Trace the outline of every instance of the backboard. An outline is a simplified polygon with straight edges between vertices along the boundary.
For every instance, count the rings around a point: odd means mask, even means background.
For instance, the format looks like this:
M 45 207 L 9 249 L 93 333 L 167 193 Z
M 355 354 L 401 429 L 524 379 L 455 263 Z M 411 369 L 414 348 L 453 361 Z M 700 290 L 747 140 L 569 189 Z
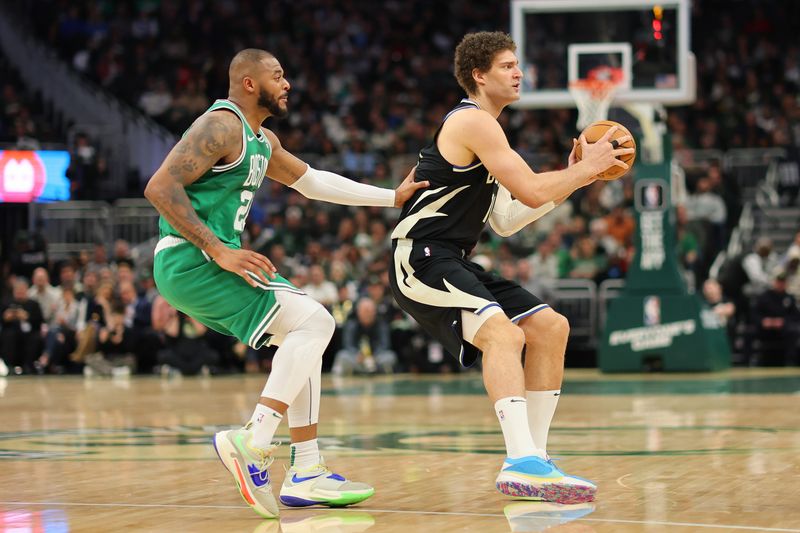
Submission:
M 517 44 L 520 65 L 525 75 L 521 97 L 516 107 L 543 108 L 574 107 L 575 103 L 569 92 L 569 83 L 584 76 L 598 66 L 610 66 L 623 69 L 624 79 L 614 98 L 615 105 L 634 103 L 681 105 L 695 101 L 695 64 L 690 49 L 690 0 L 511 0 L 512 36 Z

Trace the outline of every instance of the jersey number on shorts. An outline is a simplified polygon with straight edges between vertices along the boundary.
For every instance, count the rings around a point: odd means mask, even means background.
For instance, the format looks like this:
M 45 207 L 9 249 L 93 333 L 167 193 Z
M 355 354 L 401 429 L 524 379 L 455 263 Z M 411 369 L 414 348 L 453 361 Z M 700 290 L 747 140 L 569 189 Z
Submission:
M 242 204 L 237 210 L 234 221 L 234 230 L 241 232 L 244 230 L 247 217 L 251 206 L 254 193 L 249 190 L 242 190 L 240 197 Z

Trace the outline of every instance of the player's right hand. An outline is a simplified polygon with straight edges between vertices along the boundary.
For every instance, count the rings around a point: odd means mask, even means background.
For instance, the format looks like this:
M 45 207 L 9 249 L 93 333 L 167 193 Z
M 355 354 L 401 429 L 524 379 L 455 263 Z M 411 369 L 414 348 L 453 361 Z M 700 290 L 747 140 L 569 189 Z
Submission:
M 607 170 L 613 166 L 618 166 L 625 170 L 629 170 L 629 165 L 618 159 L 618 156 L 634 153 L 636 148 L 617 148 L 610 142 L 611 138 L 619 128 L 618 126 L 613 126 L 607 130 L 603 136 L 594 143 L 588 143 L 584 133 L 580 135 L 579 140 L 582 151 L 582 161 L 586 161 L 590 163 L 594 169 L 593 176 L 601 173 Z M 620 146 L 632 139 L 630 135 L 625 135 L 615 140 L 616 146 Z
M 277 270 L 268 258 L 254 251 L 241 249 L 226 248 L 213 259 L 223 269 L 238 275 L 244 279 L 247 283 L 254 287 L 258 286 L 257 281 L 252 277 L 255 276 L 264 284 L 269 284 L 268 276 L 274 280 Z

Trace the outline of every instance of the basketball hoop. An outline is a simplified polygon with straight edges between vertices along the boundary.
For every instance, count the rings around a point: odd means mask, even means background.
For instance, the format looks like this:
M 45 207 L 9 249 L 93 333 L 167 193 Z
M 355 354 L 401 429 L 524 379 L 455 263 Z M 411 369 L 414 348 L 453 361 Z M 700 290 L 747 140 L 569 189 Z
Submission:
M 608 115 L 608 110 L 616 92 L 621 85 L 624 77 L 622 69 L 608 66 L 601 66 L 590 70 L 585 78 L 575 80 L 569 84 L 569 91 L 575 101 L 579 112 L 577 124 L 578 130 L 582 130 L 591 123 L 606 119 Z

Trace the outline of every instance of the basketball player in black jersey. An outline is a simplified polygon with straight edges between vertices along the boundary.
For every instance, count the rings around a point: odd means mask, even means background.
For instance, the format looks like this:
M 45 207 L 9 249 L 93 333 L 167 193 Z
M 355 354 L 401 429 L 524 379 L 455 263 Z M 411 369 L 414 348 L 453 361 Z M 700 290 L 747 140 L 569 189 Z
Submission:
M 482 351 L 484 384 L 498 415 L 508 454 L 496 482 L 497 489 L 505 495 L 564 503 L 576 503 L 594 500 L 596 487 L 592 482 L 562 473 L 549 458 L 546 451 L 547 433 L 559 398 L 569 326 L 566 318 L 513 282 L 486 272 L 468 257 L 487 221 L 501 236 L 509 236 L 555 207 L 575 190 L 593 182 L 596 175 L 614 165 L 629 168 L 615 157 L 632 152 L 608 141 L 617 128 L 611 128 L 597 143 L 589 144 L 581 137 L 583 160 L 576 162 L 573 148 L 567 169 L 536 174 L 510 146 L 497 118 L 505 106 L 519 99 L 522 76 L 515 53 L 516 45 L 506 33 L 483 32 L 466 35 L 455 51 L 455 76 L 467 95 L 445 118 L 430 144 L 421 151 L 415 179 L 430 181 L 430 188 L 416 192 L 404 207 L 393 235 L 392 290 L 399 305 L 464 365 L 471 365 Z M 524 370 L 521 361 L 523 346 L 526 350 Z

